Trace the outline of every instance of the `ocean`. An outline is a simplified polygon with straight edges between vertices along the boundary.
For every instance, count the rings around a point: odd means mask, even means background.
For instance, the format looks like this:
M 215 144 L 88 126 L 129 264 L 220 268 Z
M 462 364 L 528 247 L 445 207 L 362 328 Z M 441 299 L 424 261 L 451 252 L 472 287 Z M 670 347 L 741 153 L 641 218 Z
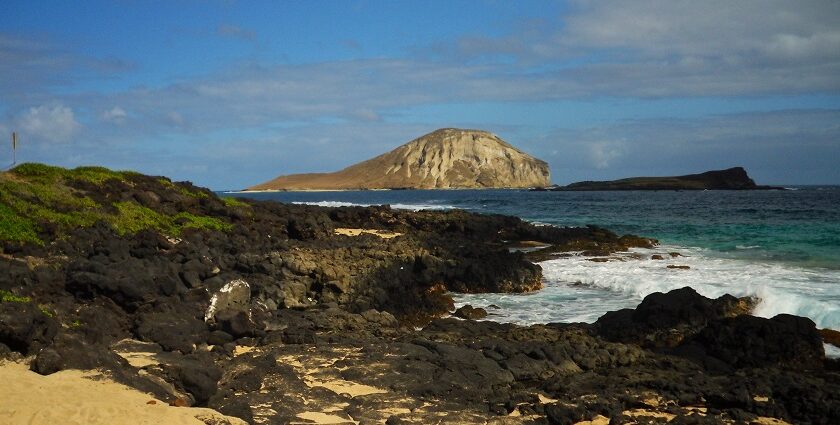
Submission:
M 593 322 L 607 311 L 635 307 L 647 294 L 689 286 L 708 297 L 717 297 L 723 294 L 757 297 L 760 301 L 754 313 L 766 317 L 786 313 L 809 317 L 820 327 L 840 330 L 840 186 L 802 186 L 783 191 L 639 191 L 617 192 L 533 192 L 521 190 L 424 190 L 313 192 L 228 193 L 222 195 L 330 206 L 390 204 L 393 208 L 416 209 L 440 209 L 459 208 L 475 212 L 513 215 L 537 224 L 563 226 L 599 225 L 620 234 L 630 233 L 659 239 L 660 245 L 653 249 L 638 249 L 607 262 L 592 262 L 583 257 L 555 259 L 540 263 L 544 272 L 544 290 L 528 294 L 494 294 L 456 295 L 456 304 L 487 308 L 492 320 L 525 324 L 559 322 Z M 661 254 L 665 260 L 651 260 L 655 254 Z M 670 257 L 671 252 L 681 253 L 681 257 Z M 668 264 L 690 268 L 667 268 Z

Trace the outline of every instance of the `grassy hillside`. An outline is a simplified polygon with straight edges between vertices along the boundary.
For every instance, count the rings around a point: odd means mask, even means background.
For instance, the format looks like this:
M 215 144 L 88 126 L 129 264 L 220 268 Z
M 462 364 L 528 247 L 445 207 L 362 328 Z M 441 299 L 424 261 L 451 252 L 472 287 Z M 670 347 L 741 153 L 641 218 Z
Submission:
M 185 228 L 204 228 L 227 231 L 232 227 L 224 214 L 204 214 L 201 201 L 217 200 L 212 192 L 184 183 L 173 183 L 167 178 L 146 176 L 130 171 L 114 171 L 100 167 L 81 167 L 69 169 L 34 163 L 26 163 L 0 174 L 0 240 L 41 245 L 54 238 L 61 238 L 75 228 L 91 226 L 98 222 L 104 222 L 121 235 L 132 234 L 145 229 L 153 229 L 167 235 L 178 236 Z M 236 200 L 229 200 L 224 203 L 231 207 L 240 207 L 248 205 Z

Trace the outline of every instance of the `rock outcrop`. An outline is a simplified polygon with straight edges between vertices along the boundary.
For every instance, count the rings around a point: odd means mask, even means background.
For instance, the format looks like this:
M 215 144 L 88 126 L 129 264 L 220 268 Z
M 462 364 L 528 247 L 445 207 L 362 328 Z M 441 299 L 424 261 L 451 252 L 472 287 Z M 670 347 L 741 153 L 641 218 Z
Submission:
M 700 295 L 689 286 L 666 293 L 655 292 L 649 295 L 634 309 L 624 309 L 605 313 L 594 325 L 601 336 L 612 341 L 635 344 L 649 348 L 672 347 L 680 344 L 687 338 L 694 335 L 714 321 L 749 313 L 754 306 L 755 300 L 748 298 L 736 298 L 730 295 L 725 295 L 713 300 Z
M 544 187 L 549 184 L 549 169 L 547 163 L 522 152 L 491 133 L 484 131 L 447 128 L 438 130 L 423 136 L 384 154 L 333 173 L 318 173 L 281 176 L 269 181 L 252 187 L 247 190 L 311 190 L 385 189 L 512 188 Z
M 781 190 L 781 187 L 758 185 L 750 178 L 743 167 L 734 167 L 724 170 L 707 171 L 703 173 L 679 176 L 659 177 L 636 177 L 610 181 L 585 181 L 573 183 L 566 186 L 553 187 L 547 190 L 566 191 L 600 191 L 623 190 L 766 190 L 770 189 Z

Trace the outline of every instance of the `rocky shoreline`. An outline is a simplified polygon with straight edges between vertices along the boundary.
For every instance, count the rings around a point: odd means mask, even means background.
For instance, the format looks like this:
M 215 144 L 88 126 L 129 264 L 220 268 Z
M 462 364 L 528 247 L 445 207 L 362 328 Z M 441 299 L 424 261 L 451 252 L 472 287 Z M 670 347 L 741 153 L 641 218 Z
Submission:
M 635 309 L 608 313 L 593 324 L 547 324 L 528 327 L 448 317 L 453 308 L 450 292 L 525 292 L 541 288 L 541 268 L 530 260 L 571 253 L 600 256 L 657 243 L 648 238 L 617 235 L 602 228 L 558 228 L 532 225 L 513 217 L 473 214 L 462 211 L 398 211 L 385 206 L 331 208 L 218 198 L 208 190 L 158 177 L 90 168 L 71 170 L 31 167 L 0 174 L 0 211 L 4 219 L 0 255 L 0 356 L 46 376 L 66 369 L 98 370 L 171 406 L 204 406 L 250 423 L 422 424 L 429 423 L 840 423 L 840 364 L 824 356 L 823 337 L 810 319 L 784 315 L 769 319 L 749 316 L 750 301 L 726 296 L 711 301 L 688 288 L 649 296 Z M 511 249 L 524 244 L 548 245 L 537 254 Z

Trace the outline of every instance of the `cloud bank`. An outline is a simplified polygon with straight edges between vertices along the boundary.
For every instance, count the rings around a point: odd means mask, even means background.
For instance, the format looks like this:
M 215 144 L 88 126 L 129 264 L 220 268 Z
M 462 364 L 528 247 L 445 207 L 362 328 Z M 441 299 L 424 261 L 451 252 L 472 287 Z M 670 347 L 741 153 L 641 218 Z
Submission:
M 838 174 L 822 164 L 826 155 L 838 153 L 840 100 L 840 1 L 720 1 L 644 0 L 636 2 L 610 1 L 572 1 L 564 15 L 548 17 L 539 22 L 512 22 L 500 35 L 472 34 L 396 54 L 341 60 L 330 58 L 305 62 L 283 62 L 271 57 L 240 58 L 226 67 L 148 84 L 91 89 L 91 82 L 138 72 L 129 62 L 79 53 L 55 40 L 0 33 L 0 129 L 19 129 L 31 150 L 29 159 L 63 164 L 96 163 L 171 175 L 214 187 L 244 186 L 287 172 L 333 170 L 384 151 L 438 127 L 457 125 L 490 129 L 525 150 L 549 160 L 557 180 L 617 177 L 655 169 L 662 172 L 721 167 L 722 158 L 750 165 L 775 182 L 840 181 Z M 759 109 L 750 114 L 713 115 L 697 114 L 689 118 L 617 119 L 564 128 L 547 117 L 530 128 L 459 112 L 422 117 L 409 112 L 414 108 L 458 104 L 465 111 L 478 106 L 530 105 L 636 99 L 634 106 L 661 99 L 711 99 L 722 104 L 729 99 L 799 99 L 811 96 L 818 99 L 800 110 Z M 207 30 L 220 37 L 255 42 L 256 30 L 223 22 Z

